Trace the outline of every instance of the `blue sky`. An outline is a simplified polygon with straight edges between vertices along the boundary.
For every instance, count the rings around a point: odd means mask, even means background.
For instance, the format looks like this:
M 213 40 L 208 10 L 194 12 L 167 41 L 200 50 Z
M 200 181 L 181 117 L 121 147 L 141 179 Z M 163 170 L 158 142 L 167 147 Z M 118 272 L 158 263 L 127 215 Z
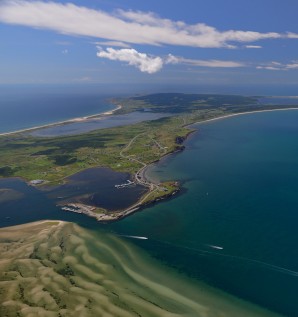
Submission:
M 210 0 L 158 1 L 114 0 L 110 1 L 100 0 L 46 1 L 0 0 L 0 34 L 1 38 L 0 55 L 0 84 L 19 83 L 75 83 L 180 85 L 179 84 L 228 86 L 239 85 L 281 85 L 295 87 L 298 82 L 298 26 L 297 21 L 298 1 L 294 0 Z

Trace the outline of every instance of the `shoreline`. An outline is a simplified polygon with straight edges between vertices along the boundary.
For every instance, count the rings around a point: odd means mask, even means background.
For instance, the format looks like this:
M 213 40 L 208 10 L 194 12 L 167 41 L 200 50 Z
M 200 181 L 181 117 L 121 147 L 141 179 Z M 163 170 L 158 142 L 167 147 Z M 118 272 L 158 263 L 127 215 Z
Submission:
M 176 150 L 165 154 L 159 159 L 144 166 L 133 176 L 136 181 L 140 184 L 144 184 L 145 183 L 149 185 L 149 186 L 156 185 L 151 179 L 146 176 L 150 167 L 151 166 L 172 155 L 180 152 L 184 150 L 184 146 L 182 149 Z M 120 220 L 142 209 L 143 208 L 155 203 L 158 201 L 168 199 L 176 194 L 180 191 L 180 187 L 178 187 L 176 192 L 175 190 L 171 195 L 166 195 L 162 197 L 162 198 L 158 200 L 154 200 L 147 203 L 143 204 L 139 201 L 134 204 L 123 211 L 119 213 L 119 217 L 116 219 L 112 219 L 108 221 L 115 221 Z M 202 121 L 198 121 L 194 123 L 184 125 L 185 127 L 189 127 L 193 125 L 210 122 L 217 120 L 224 119 L 236 116 L 256 113 L 265 112 L 281 111 L 298 110 L 298 106 L 297 108 L 286 108 L 282 109 L 282 108 L 275 109 L 261 110 L 257 110 L 230 114 L 210 119 L 207 119 Z M 191 135 L 199 129 L 197 127 L 196 130 L 190 131 L 185 137 L 182 143 L 184 143 L 188 138 Z M 149 190 L 145 195 L 148 196 L 152 191 L 151 186 Z
M 209 316 L 219 316 L 224 311 L 224 315 L 233 317 L 240 316 L 246 317 L 269 316 L 273 317 L 277 315 L 251 303 L 243 301 L 223 291 L 199 282 L 158 261 L 151 256 L 122 237 L 119 232 L 111 233 L 85 228 L 72 222 L 64 221 L 59 225 L 57 220 L 49 220 L 48 223 L 35 222 L 2 228 L 0 233 L 2 257 L 1 275 L 2 279 L 0 299 L 1 305 L 0 312 L 1 316 L 13 317 L 26 311 L 26 316 L 51 316 L 58 316 L 60 311 L 66 316 L 78 316 L 78 308 L 82 316 L 149 316 L 154 317 L 177 316 L 195 316 L 203 314 L 208 310 Z
M 70 207 L 66 211 L 81 213 L 87 216 L 92 217 L 101 222 L 106 222 L 117 221 L 126 217 L 156 202 L 170 198 L 177 194 L 180 190 L 180 184 L 174 181 L 166 182 L 160 184 L 158 180 L 154 180 L 147 176 L 149 168 L 163 159 L 169 156 L 184 150 L 185 146 L 183 144 L 193 132 L 198 131 L 198 127 L 195 127 L 195 125 L 201 124 L 232 117 L 242 115 L 264 112 L 298 110 L 298 107 L 286 107 L 288 108 L 264 109 L 256 110 L 224 114 L 213 118 L 182 124 L 181 127 L 186 127 L 190 130 L 185 136 L 181 137 L 181 140 L 175 142 L 177 147 L 170 152 L 162 154 L 157 160 L 147 163 L 134 159 L 137 162 L 143 165 L 137 172 L 130 174 L 135 183 L 148 188 L 144 195 L 129 207 L 114 211 L 102 210 L 101 206 L 92 206 L 80 203 L 69 203 L 58 207 Z M 95 117 L 103 117 L 111 115 L 122 107 L 120 104 L 115 109 L 96 115 L 68 120 L 64 122 L 65 123 L 83 121 Z M 137 135 L 129 142 L 125 148 L 121 150 L 120 155 L 126 159 L 130 158 L 122 153 L 127 149 L 138 136 Z M 33 128 L 6 133 L 0 135 L 8 135 L 22 132 L 35 130 L 42 127 Z M 64 123 L 62 121 L 54 124 L 46 125 L 46 127 L 62 124 Z M 34 186 L 34 184 L 29 184 Z
M 74 205 L 79 209 L 75 212 L 81 213 L 87 216 L 95 218 L 98 222 L 106 223 L 118 221 L 131 215 L 137 212 L 142 210 L 142 209 L 162 200 L 168 199 L 172 197 L 177 194 L 180 190 L 180 186 L 177 186 L 177 189 L 172 192 L 161 197 L 150 201 L 143 201 L 160 186 L 145 175 L 150 167 L 151 166 L 161 161 L 161 160 L 174 154 L 183 151 L 185 147 L 183 145 L 183 148 L 167 153 L 162 156 L 157 160 L 143 166 L 134 174 L 131 175 L 136 183 L 148 187 L 149 189 L 139 200 L 124 210 L 115 211 L 110 213 L 97 213 L 93 211 L 96 207 L 83 204 L 79 203 Z M 294 108 L 284 108 L 257 110 L 236 113 L 232 113 L 225 115 L 188 124 L 182 125 L 185 127 L 189 127 L 194 125 L 206 123 L 214 121 L 242 115 L 265 112 L 281 111 L 298 110 L 298 107 Z M 185 137 L 182 143 L 184 143 L 188 138 L 191 135 L 199 129 L 195 127 L 195 130 L 191 130 Z
M 158 160 L 150 163 L 142 167 L 134 174 L 130 174 L 136 184 L 138 184 L 148 188 L 148 191 L 142 196 L 134 203 L 130 206 L 123 210 L 117 210 L 109 212 L 107 209 L 105 213 L 95 211 L 102 208 L 99 206 L 93 206 L 78 202 L 79 203 L 70 203 L 61 205 L 57 205 L 62 211 L 75 212 L 73 213 L 83 214 L 89 217 L 95 218 L 98 222 L 107 223 L 118 221 L 140 211 L 144 208 L 163 200 L 168 199 L 176 195 L 180 190 L 180 184 L 176 181 L 172 181 L 173 184 L 175 184 L 175 190 L 162 196 L 146 201 L 147 198 L 155 191 L 160 189 L 163 183 L 157 183 L 150 180 L 146 177 L 146 173 L 148 168 L 152 165 L 157 163 L 163 158 L 169 155 L 180 152 L 181 150 L 171 152 L 164 155 Z
M 294 110 L 298 110 L 298 104 L 297 107 L 284 108 L 270 109 L 257 110 L 242 112 L 236 113 L 232 113 L 225 115 L 213 118 L 195 122 L 190 124 L 186 124 L 185 127 L 191 126 L 193 125 L 205 123 L 218 120 L 224 119 L 236 116 L 244 115 L 249 114 L 260 113 L 265 112 L 284 111 Z
M 129 174 L 135 183 L 143 186 L 148 188 L 148 191 L 142 196 L 134 203 L 128 207 L 123 210 L 117 210 L 110 212 L 107 209 L 105 213 L 95 211 L 102 208 L 99 206 L 93 206 L 82 203 L 70 203 L 63 205 L 58 205 L 63 211 L 72 212 L 85 215 L 96 219 L 98 222 L 107 223 L 118 221 L 123 219 L 147 207 L 163 200 L 168 199 L 176 195 L 181 190 L 179 181 L 170 181 L 175 189 L 164 195 L 154 198 L 150 200 L 145 200 L 155 191 L 162 190 L 163 186 L 166 182 L 162 183 L 154 181 L 146 177 L 146 173 L 150 167 L 158 162 L 162 159 L 166 157 L 180 152 L 184 150 L 184 147 L 165 154 L 158 159 L 154 161 L 147 164 L 140 162 L 139 163 L 145 164 L 134 174 Z M 188 133 L 184 140 L 185 141 L 189 135 L 193 133 L 195 130 Z
M 79 122 L 83 122 L 93 118 L 103 118 L 107 116 L 113 115 L 116 111 L 121 109 L 123 105 L 117 105 L 116 108 L 100 113 L 92 115 L 81 117 L 74 118 L 47 124 L 33 127 L 31 128 L 27 128 L 19 130 L 8 132 L 6 132 L 0 133 L 0 137 L 15 134 L 33 131 L 50 127 L 52 127 L 66 124 Z

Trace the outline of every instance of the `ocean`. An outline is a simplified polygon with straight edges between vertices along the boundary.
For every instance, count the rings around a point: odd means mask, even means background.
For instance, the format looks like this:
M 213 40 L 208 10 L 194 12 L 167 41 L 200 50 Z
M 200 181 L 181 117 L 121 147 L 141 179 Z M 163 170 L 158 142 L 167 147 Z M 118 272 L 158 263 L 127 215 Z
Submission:
M 151 206 L 119 222 L 103 225 L 90 218 L 81 215 L 62 212 L 46 196 L 18 179 L 0 180 L 0 188 L 11 189 L 0 201 L 0 227 L 42 219 L 59 219 L 73 221 L 89 229 L 111 232 L 142 249 L 153 258 L 181 273 L 185 277 L 210 285 L 225 292 L 287 316 L 298 316 L 298 306 L 296 298 L 298 291 L 298 251 L 297 247 L 298 197 L 298 111 L 290 110 L 248 114 L 195 125 L 197 132 L 193 133 L 185 143 L 186 149 L 181 153 L 169 156 L 153 166 L 148 172 L 150 177 L 157 180 L 178 180 L 182 186 L 182 191 L 177 197 Z M 149 239 L 137 239 L 128 236 L 141 236 Z
M 65 92 L 54 89 L 46 89 L 40 93 L 39 87 L 16 87 L 12 90 L 0 87 L 0 133 L 8 132 L 35 127 L 62 121 L 101 113 L 111 110 L 115 108 L 108 100 L 112 96 L 95 92 L 75 91 Z
M 21 86 L 7 89 L 0 85 L 0 133 L 4 133 L 42 126 L 72 119 L 100 114 L 115 109 L 116 105 L 111 103 L 110 99 L 118 96 L 114 94 L 110 95 L 95 90 L 95 87 L 76 87 L 70 87 L 64 91 L 55 87 L 46 87 L 42 90 L 40 86 L 26 87 Z M 79 122 L 73 122 L 63 125 L 52 125 L 30 132 L 33 136 L 50 137 L 65 135 L 71 135 L 89 132 L 93 130 L 128 125 L 148 120 L 153 120 L 173 115 L 168 113 L 134 112 L 133 113 L 121 115 L 93 118 Z
M 155 179 L 162 180 L 176 179 L 182 183 L 184 191 L 177 197 L 149 208 L 109 227 L 116 232 L 127 235 L 135 235 L 148 237 L 147 241 L 134 241 L 141 247 L 159 260 L 196 279 L 277 312 L 290 316 L 298 316 L 298 307 L 296 295 L 298 291 L 298 251 L 297 247 L 298 199 L 298 111 L 277 111 L 244 115 L 196 125 L 197 130 L 185 143 L 186 148 L 184 152 L 166 158 L 150 169 L 150 176 Z

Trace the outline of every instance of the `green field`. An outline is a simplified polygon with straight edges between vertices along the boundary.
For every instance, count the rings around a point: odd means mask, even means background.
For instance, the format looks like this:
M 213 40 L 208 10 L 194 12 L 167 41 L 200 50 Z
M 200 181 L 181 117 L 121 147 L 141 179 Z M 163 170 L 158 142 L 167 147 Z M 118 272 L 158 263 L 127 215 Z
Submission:
M 27 180 L 41 179 L 53 183 L 61 183 L 68 176 L 90 167 L 109 167 L 116 171 L 135 173 L 144 165 L 159 160 L 162 156 L 182 148 L 181 143 L 192 130 L 186 126 L 192 123 L 233 113 L 276 108 L 281 108 L 277 106 L 267 106 L 256 104 L 254 98 L 238 96 L 204 95 L 169 94 L 156 94 L 152 95 L 118 100 L 114 102 L 121 101 L 122 109 L 118 112 L 144 111 L 145 107 L 151 111 L 169 112 L 176 113 L 176 116 L 125 126 L 98 130 L 84 134 L 49 138 L 35 137 L 23 133 L 12 134 L 0 137 L 0 177 L 20 176 Z
M 204 94 L 194 94 L 172 93 L 157 93 L 159 94 L 154 94 L 129 98 L 115 99 L 112 102 L 123 105 L 123 108 L 117 111 L 117 113 L 128 113 L 134 111 L 145 111 L 176 114 L 187 113 L 199 110 L 209 109 L 213 110 L 224 107 L 226 108 L 241 107 L 245 107 L 249 105 L 257 105 L 257 97 L 250 97 L 235 95 L 226 95 Z
M 50 138 L 42 138 L 19 134 L 0 137 L 0 173 L 1 177 L 19 176 L 28 180 L 41 179 L 53 182 L 61 182 L 66 177 L 84 169 L 97 166 L 102 166 L 109 167 L 117 171 L 123 171 L 134 173 L 140 169 L 142 165 L 135 161 L 131 160 L 126 157 L 135 158 L 147 164 L 159 159 L 162 156 L 180 147 L 175 141 L 175 136 L 185 136 L 190 131 L 182 126 L 183 120 L 179 118 L 162 119 L 154 121 L 141 123 L 129 126 L 98 130 L 94 132 L 79 135 Z M 135 141 L 124 151 L 125 157 L 121 156 L 120 153 L 130 142 L 135 137 Z
M 128 113 L 134 111 L 173 112 L 174 116 L 119 127 L 103 129 L 77 135 L 47 138 L 43 137 L 34 137 L 28 133 L 18 133 L 0 136 L 0 177 L 21 177 L 28 181 L 39 180 L 51 185 L 64 183 L 67 177 L 85 169 L 95 167 L 108 167 L 116 171 L 135 174 L 147 165 L 156 161 L 167 154 L 184 149 L 182 143 L 193 130 L 188 126 L 193 123 L 219 117 L 230 114 L 247 112 L 259 110 L 283 108 L 287 107 L 259 105 L 254 98 L 237 96 L 205 95 L 166 94 L 156 94 L 148 96 L 114 100 L 115 103 L 121 103 L 122 107 L 117 113 Z M 144 195 L 140 202 L 146 204 L 169 196 L 177 190 L 177 186 L 173 186 L 174 182 L 151 187 L 151 192 Z

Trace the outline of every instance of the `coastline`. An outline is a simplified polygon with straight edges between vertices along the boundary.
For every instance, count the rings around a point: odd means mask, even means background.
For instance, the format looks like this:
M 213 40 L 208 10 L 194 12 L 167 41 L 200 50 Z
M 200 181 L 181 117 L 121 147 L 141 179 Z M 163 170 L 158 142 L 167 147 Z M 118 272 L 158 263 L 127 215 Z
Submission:
M 148 199 L 149 196 L 156 191 L 163 190 L 164 183 L 157 183 L 150 180 L 146 177 L 146 172 L 148 168 L 158 162 L 163 158 L 167 156 L 182 151 L 181 150 L 171 152 L 164 155 L 158 160 L 145 165 L 140 168 L 135 174 L 131 174 L 131 176 L 137 184 L 147 187 L 149 190 L 137 201 L 130 206 L 123 210 L 118 210 L 111 212 L 97 212 L 102 209 L 100 206 L 96 207 L 82 203 L 70 203 L 63 205 L 57 205 L 64 211 L 74 212 L 88 216 L 94 218 L 98 221 L 103 223 L 107 223 L 117 221 L 127 217 L 140 210 L 153 204 L 163 200 L 168 199 L 176 195 L 180 190 L 180 184 L 176 181 L 169 182 L 174 186 L 174 190 L 173 190 L 168 193 L 158 197 L 152 199 Z
M 283 108 L 269 109 L 257 110 L 249 111 L 234 113 L 213 118 L 195 122 L 190 124 L 186 124 L 185 127 L 186 127 L 198 124 L 205 123 L 217 120 L 219 120 L 231 117 L 242 115 L 257 113 L 268 112 L 281 111 L 298 110 L 298 106 L 296 107 Z
M 231 113 L 212 113 L 208 118 L 200 120 L 200 117 L 195 116 L 190 119 L 188 123 L 183 117 L 183 123 L 177 126 L 186 128 L 181 135 L 177 134 L 173 140 L 173 145 L 170 149 L 166 150 L 167 148 L 155 141 L 155 143 L 161 152 L 160 153 L 158 159 L 143 162 L 137 157 L 133 158 L 125 153 L 143 132 L 136 135 L 126 143 L 126 146 L 120 151 L 119 156 L 126 160 L 133 161 L 142 166 L 130 173 L 131 177 L 135 183 L 144 186 L 148 188 L 144 195 L 125 209 L 119 209 L 115 211 L 109 211 L 104 209 L 99 206 L 90 205 L 78 202 L 77 203 L 71 202 L 59 206 L 62 210 L 79 213 L 83 214 L 90 217 L 96 218 L 97 221 L 105 222 L 116 221 L 128 216 L 146 207 L 159 201 L 167 199 L 172 197 L 180 191 L 180 184 L 174 181 L 161 183 L 157 180 L 150 179 L 146 176 L 150 167 L 164 158 L 184 150 L 185 146 L 183 144 L 193 132 L 196 132 L 199 128 L 195 125 L 236 116 L 260 112 L 266 112 L 292 110 L 298 110 L 297 106 L 284 108 L 280 107 L 275 109 L 263 109 Z M 123 107 L 120 104 L 115 109 L 96 115 L 68 120 L 63 122 L 71 122 L 87 120 L 88 118 L 109 116 Z M 39 181 L 45 182 L 36 178 L 28 184 L 39 187 Z M 5 135 L 14 134 L 18 132 L 8 132 L 0 135 Z M 18 131 L 28 131 L 40 128 L 38 127 Z M 60 122 L 46 126 L 60 125 Z M 103 166 L 105 165 L 98 165 L 98 167 Z M 33 181 L 37 181 L 36 185 Z M 212 118 L 211 116 L 218 115 Z
M 150 163 L 143 167 L 134 175 L 134 179 L 140 180 L 140 184 L 146 183 L 152 185 L 157 185 L 150 180 L 146 177 L 146 173 L 148 173 L 148 169 L 153 165 L 159 162 L 163 159 L 167 157 L 180 152 L 184 150 L 184 145 L 183 148 L 165 154 L 155 161 Z M 266 112 L 281 111 L 298 110 L 298 108 L 283 108 L 285 109 L 277 108 L 279 109 L 258 110 L 243 112 L 235 113 L 217 117 L 216 118 L 208 119 L 202 121 L 198 121 L 194 123 L 184 125 L 185 127 L 189 127 L 198 124 L 210 122 L 212 121 L 224 119 L 236 116 L 257 113 Z M 123 211 L 122 217 L 119 211 L 119 218 L 112 220 L 116 221 L 128 216 L 143 208 L 149 205 L 153 204 L 158 201 L 153 201 L 143 205 L 140 201 Z M 176 194 L 181 190 L 179 186 L 176 191 L 172 195 L 161 197 L 163 198 L 159 200 L 163 200 L 169 198 Z M 195 130 L 189 131 L 182 143 L 186 141 L 190 135 L 197 131 L 197 127 Z M 149 195 L 152 190 L 153 189 L 149 189 L 149 191 L 146 196 Z
M 192 136 L 190 133 L 185 141 L 186 149 L 189 150 L 190 142 L 189 144 L 190 139 L 202 138 L 201 137 L 201 133 L 199 124 L 203 123 L 207 123 L 206 128 L 208 125 L 208 121 L 213 121 L 221 119 L 223 119 L 231 117 L 238 115 L 253 113 L 254 112 L 247 112 L 243 113 L 240 113 L 223 116 L 212 119 L 200 121 L 199 122 L 193 124 L 197 124 L 195 127 L 196 131 L 195 129 L 196 134 Z M 172 152 L 167 154 L 162 157 L 157 161 L 151 163 L 144 167 L 142 171 L 145 178 L 150 180 L 151 179 L 150 175 L 151 171 L 151 166 L 154 166 L 155 163 L 162 160 L 163 159 L 167 159 L 165 158 L 170 157 L 170 160 L 171 160 L 173 156 L 169 156 L 173 154 L 175 155 L 174 158 L 177 156 Z M 227 125 L 230 125 L 230 122 L 238 122 L 239 118 L 235 119 L 236 120 L 233 119 L 229 121 L 225 121 Z M 260 115 L 251 115 L 252 120 L 252 122 L 254 118 L 258 118 L 256 117 Z M 225 252 L 227 251 L 222 251 L 215 250 L 213 249 L 214 252 L 218 252 L 220 254 L 220 251 L 221 252 Z M 137 215 L 136 215 L 132 218 L 126 219 L 128 220 L 136 218 L 138 219 Z M 278 109 L 274 110 L 269 110 L 271 111 L 284 110 L 287 110 L 285 109 Z M 151 210 L 152 209 L 148 210 L 149 216 L 152 214 Z M 157 217 L 155 220 L 159 222 L 161 218 Z M 164 165 L 165 164 L 169 163 L 168 159 L 167 161 L 163 161 Z M 65 234 L 65 240 L 63 241 L 67 241 L 67 234 Z M 86 295 L 90 297 L 88 298 L 92 298 L 90 294 L 92 293 L 90 293 Z M 266 112 L 266 110 L 264 111 L 253 111 L 256 112 Z M 294 115 L 290 111 L 289 116 Z M 171 202 L 175 204 L 176 204 L 176 200 L 174 201 Z M 140 231 L 140 235 L 144 234 L 142 233 L 144 232 Z M 145 235 L 148 236 L 150 240 L 151 239 L 150 235 Z M 126 217 L 130 215 L 129 213 L 128 215 L 122 216 L 125 217 Z M 214 123 L 217 125 L 220 122 Z M 145 220 L 147 220 L 146 217 L 147 217 L 145 214 Z M 126 222 L 124 222 L 123 225 L 126 225 Z M 79 236 L 81 238 L 82 235 L 80 234 L 81 235 L 76 235 Z M 38 259 L 34 259 L 35 263 L 37 260 Z M 97 250 L 102 250 L 99 248 L 97 248 Z M 55 244 L 57 245 L 60 243 L 59 242 Z M 277 118 L 279 114 L 276 114 Z M 214 126 L 212 124 L 212 122 L 210 126 Z M 201 126 L 202 129 L 205 126 Z M 140 243 L 143 243 L 143 241 L 140 241 Z M 89 277 L 92 274 L 88 274 Z M 292 109 L 286 109 L 288 110 L 292 110 Z M 152 241 L 153 239 L 155 237 L 152 237 Z M 264 117 L 264 118 L 266 118 L 265 114 Z M 164 204 L 167 205 L 167 202 Z M 144 243 L 147 243 L 145 240 Z M 217 256 L 220 258 L 220 255 Z M 244 117 L 242 118 L 246 118 L 248 117 Z M 156 179 L 158 180 L 158 176 Z M 298 109 L 293 109 L 295 110 L 297 110 Z M 146 212 L 147 210 L 143 211 Z M 270 116 L 270 115 L 271 114 L 267 115 Z M 139 232 L 135 233 L 138 234 L 138 233 Z M 95 239 L 94 239 L 95 241 L 97 240 Z M 137 263 L 137 261 L 134 262 Z M 29 278 L 27 277 L 26 277 L 27 279 Z M 262 115 L 259 116 L 261 116 L 263 117 Z M 224 121 L 219 121 L 222 122 Z M 131 214 L 133 213 L 132 211 Z M 72 253 L 75 254 L 77 253 Z
M 224 312 L 226 316 L 236 317 L 277 316 L 276 314 L 203 283 L 198 282 L 179 273 L 175 270 L 153 258 L 148 254 L 117 235 L 101 231 L 91 230 L 70 222 L 53 220 L 44 220 L 0 229 L 0 247 L 2 258 L 0 268 L 1 284 L 0 303 L 0 315 L 10 317 L 18 315 L 35 316 L 58 316 L 60 311 L 63 316 L 77 316 L 79 311 L 81 316 L 147 316 L 156 317 L 177 316 L 186 317 L 201 314 L 211 316 L 219 316 Z
M 153 192 L 159 188 L 159 184 L 151 180 L 146 177 L 146 173 L 148 173 L 148 169 L 153 165 L 165 158 L 176 153 L 183 151 L 185 147 L 183 146 L 180 148 L 165 154 L 160 157 L 159 159 L 148 164 L 143 163 L 141 164 L 145 164 L 132 176 L 135 182 L 141 185 L 148 187 L 150 189 L 140 199 L 129 207 L 124 210 L 115 211 L 109 214 L 107 213 L 98 213 L 94 211 L 96 207 L 83 204 L 69 204 L 79 209 L 76 212 L 84 214 L 90 217 L 96 218 L 96 220 L 100 222 L 107 223 L 117 221 L 127 217 L 159 201 L 168 199 L 172 197 L 177 194 L 180 190 L 180 186 L 178 182 L 175 182 L 177 188 L 172 192 L 161 197 L 147 201 L 146 200 Z M 298 110 L 298 108 L 276 108 L 278 109 L 259 110 L 249 111 L 229 114 L 188 124 L 182 125 L 185 127 L 189 127 L 194 125 L 206 123 L 214 121 L 242 115 L 265 112 L 281 111 Z M 183 140 L 179 145 L 187 140 L 189 136 L 198 130 L 198 128 L 193 129 L 195 130 L 190 130 Z
M 113 115 L 114 113 L 122 108 L 122 105 L 118 104 L 114 109 L 100 113 L 92 115 L 81 117 L 74 118 L 62 121 L 60 121 L 43 125 L 14 131 L 8 132 L 0 133 L 0 137 L 9 135 L 33 131 L 50 127 L 62 125 L 70 123 L 83 122 L 93 118 L 103 118 L 107 116 Z

